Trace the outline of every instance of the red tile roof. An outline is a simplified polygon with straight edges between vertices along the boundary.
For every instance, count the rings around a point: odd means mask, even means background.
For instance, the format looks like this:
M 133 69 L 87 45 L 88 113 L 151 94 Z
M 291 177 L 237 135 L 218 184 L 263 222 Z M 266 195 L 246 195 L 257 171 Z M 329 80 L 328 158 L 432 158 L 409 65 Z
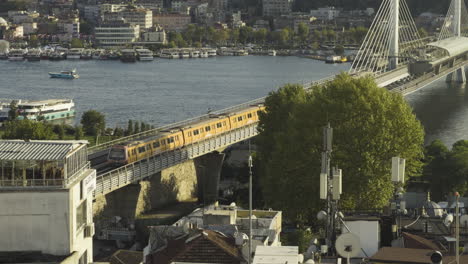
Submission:
M 215 231 L 205 230 L 201 231 L 201 230 L 191 236 L 187 236 L 181 239 L 169 241 L 167 247 L 151 254 L 147 258 L 148 263 L 156 264 L 161 264 L 170 263 L 175 261 L 179 262 L 202 263 L 241 263 L 243 260 L 241 251 L 236 247 L 234 239 L 231 237 L 227 237 L 220 233 Z

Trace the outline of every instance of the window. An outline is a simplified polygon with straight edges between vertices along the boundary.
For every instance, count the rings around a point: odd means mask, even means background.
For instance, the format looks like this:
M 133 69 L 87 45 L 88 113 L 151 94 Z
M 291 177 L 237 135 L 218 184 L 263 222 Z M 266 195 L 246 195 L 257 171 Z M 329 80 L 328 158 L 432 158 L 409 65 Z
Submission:
M 242 116 L 239 116 L 238 119 L 239 122 L 243 120 Z
M 136 155 L 136 149 L 133 149 L 132 151 L 133 155 Z
M 87 200 L 84 200 L 76 209 L 76 228 L 77 230 L 87 223 L 87 210 L 86 206 L 87 204 Z
M 222 126 L 222 124 L 221 123 L 217 123 L 216 126 L 217 128 L 221 128 Z
M 247 118 L 252 118 L 252 114 L 250 112 L 247 116 Z
M 139 147 L 138 150 L 139 153 L 142 153 L 146 151 L 144 145 L 143 147 Z
M 161 146 L 160 145 L 159 141 L 157 141 L 153 143 L 153 148 L 157 148 Z
M 174 137 L 169 137 L 171 138 L 167 138 L 167 144 L 173 143 L 174 141 Z
M 162 139 L 164 140 L 161 140 L 161 144 L 164 145 L 166 144 L 166 140 Z
M 205 129 L 206 133 L 207 132 L 211 130 L 210 126 L 206 126 Z
M 199 133 L 198 128 L 197 130 L 193 130 L 193 134 L 196 135 L 200 134 Z

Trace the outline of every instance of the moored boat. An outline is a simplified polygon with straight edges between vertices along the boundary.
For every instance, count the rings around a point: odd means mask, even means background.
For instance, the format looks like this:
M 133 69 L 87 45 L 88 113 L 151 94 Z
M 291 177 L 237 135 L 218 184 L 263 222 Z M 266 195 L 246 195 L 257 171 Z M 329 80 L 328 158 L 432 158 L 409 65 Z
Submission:
M 27 52 L 27 50 L 19 49 L 11 49 L 8 55 L 8 60 L 11 61 L 23 61 Z
M 148 49 L 143 49 L 144 48 L 140 49 L 135 49 L 135 50 L 137 54 L 137 59 L 140 61 L 153 61 L 154 59 L 153 53 L 152 51 Z
M 18 119 L 41 120 L 51 121 L 52 120 L 73 117 L 75 114 L 74 104 L 73 100 L 69 99 L 49 99 L 51 100 L 34 101 L 30 101 L 22 103 L 17 103 L 18 113 Z
M 67 51 L 66 58 L 69 59 L 80 59 L 83 51 L 85 50 L 82 48 L 73 48 Z
M 29 61 L 40 61 L 41 55 L 41 50 L 37 49 L 30 49 L 26 55 L 26 59 Z
M 120 60 L 123 62 L 136 62 L 136 54 L 134 50 L 132 49 L 123 49 L 121 52 Z

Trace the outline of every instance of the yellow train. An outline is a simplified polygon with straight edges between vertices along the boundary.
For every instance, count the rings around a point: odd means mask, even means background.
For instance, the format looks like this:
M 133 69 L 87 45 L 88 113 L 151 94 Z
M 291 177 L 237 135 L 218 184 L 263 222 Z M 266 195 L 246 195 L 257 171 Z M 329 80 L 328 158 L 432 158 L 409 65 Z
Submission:
M 108 161 L 115 164 L 127 164 L 174 149 L 182 148 L 187 145 L 195 143 L 234 129 L 259 121 L 259 112 L 265 109 L 262 104 L 258 104 L 239 111 L 214 115 L 207 119 L 181 127 L 174 128 L 170 130 L 164 131 L 155 136 L 149 137 L 112 146 L 108 155 Z

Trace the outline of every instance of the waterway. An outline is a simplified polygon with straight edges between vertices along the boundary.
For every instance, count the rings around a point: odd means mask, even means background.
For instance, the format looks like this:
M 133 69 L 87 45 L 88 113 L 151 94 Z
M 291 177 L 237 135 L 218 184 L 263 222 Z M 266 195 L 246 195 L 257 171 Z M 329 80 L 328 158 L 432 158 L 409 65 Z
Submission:
M 92 109 L 105 113 L 108 126 L 112 127 L 117 126 L 125 127 L 128 119 L 139 120 L 156 126 L 182 120 L 205 113 L 210 109 L 215 110 L 238 104 L 264 96 L 287 82 L 306 82 L 319 79 L 348 69 L 349 64 L 341 64 L 331 65 L 305 58 L 293 57 L 244 56 L 246 57 L 224 57 L 176 60 L 156 59 L 152 62 L 142 62 L 129 64 L 118 61 L 79 60 L 27 62 L 18 62 L 0 61 L 0 98 L 28 99 L 33 100 L 56 98 L 74 98 L 78 114 L 77 123 L 82 112 Z M 440 137 L 447 145 L 461 139 L 465 139 L 468 131 L 468 97 L 463 86 L 449 87 L 442 80 L 406 97 L 426 129 L 426 142 Z M 50 79 L 47 72 L 76 68 L 81 78 L 73 80 Z

